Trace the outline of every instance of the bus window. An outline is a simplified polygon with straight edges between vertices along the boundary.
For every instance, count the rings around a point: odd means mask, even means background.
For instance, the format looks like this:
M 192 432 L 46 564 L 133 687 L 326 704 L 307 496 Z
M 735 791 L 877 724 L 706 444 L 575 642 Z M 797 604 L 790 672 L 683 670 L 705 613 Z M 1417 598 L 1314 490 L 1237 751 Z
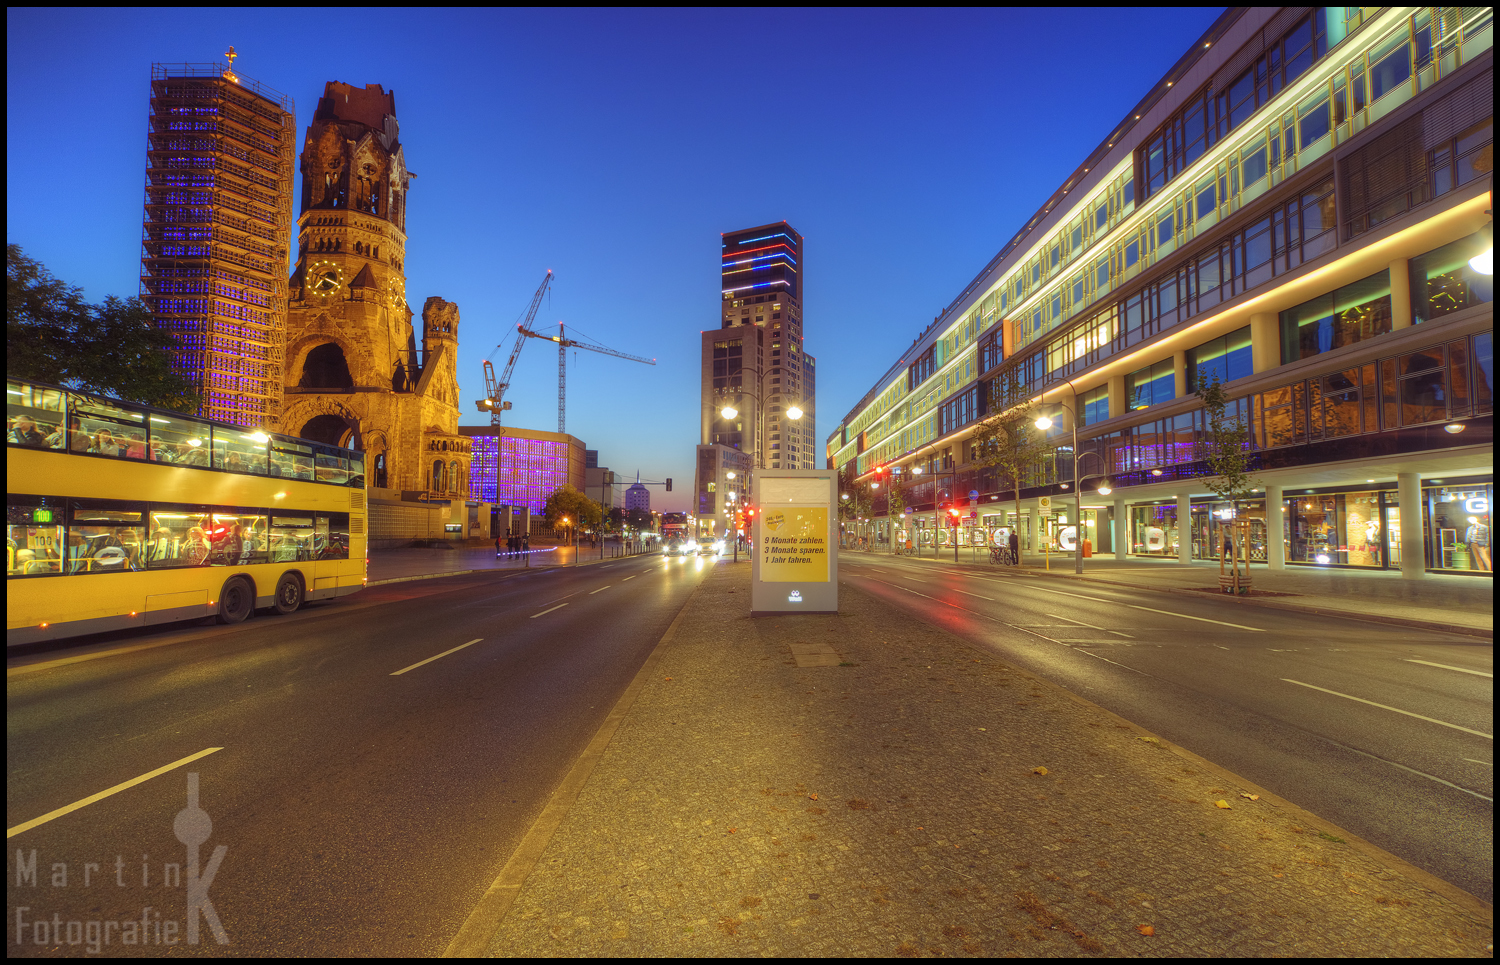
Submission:
M 144 519 L 144 509 L 126 504 L 73 500 L 71 518 L 67 533 L 67 564 L 69 573 L 101 573 L 143 569 Z
M 267 561 L 267 516 L 242 512 L 215 511 L 212 515 L 208 535 L 210 549 L 207 560 L 210 565 L 245 565 Z
M 8 380 L 7 393 L 8 443 L 36 448 L 63 448 L 62 428 L 64 424 L 64 397 L 62 391 Z
M 190 466 L 207 467 L 209 462 L 208 451 L 210 432 L 208 425 L 189 418 L 152 414 L 149 419 L 151 453 L 150 458 L 154 461 Z
M 70 449 L 106 456 L 135 459 L 146 459 L 146 434 L 144 413 L 127 409 L 109 400 L 69 392 Z
M 150 514 L 150 543 L 146 551 L 148 565 L 153 569 L 204 565 L 211 549 L 208 534 L 211 524 L 206 507 L 180 507 L 155 507 Z
M 351 454 L 348 460 L 349 470 L 348 485 L 352 487 L 365 488 L 364 455 L 360 454 Z
M 350 542 L 349 533 L 349 515 L 345 513 L 337 513 L 324 516 L 316 516 L 315 531 L 319 538 L 317 558 L 321 560 L 348 559 Z
M 247 431 L 215 426 L 213 430 L 213 468 L 235 472 L 262 475 L 268 475 L 267 454 L 267 445 L 269 438 L 266 434 L 255 430 Z
M 64 499 L 56 497 L 41 497 L 10 494 L 7 501 L 7 520 L 8 576 L 31 576 L 61 573 L 61 550 L 63 546 Z
M 311 447 L 279 438 L 272 441 L 271 456 L 271 475 L 302 479 L 314 479 L 314 459 Z
M 340 456 L 318 453 L 316 457 L 316 477 L 318 481 L 341 484 L 346 484 L 348 480 L 348 460 Z
M 309 561 L 313 559 L 313 539 L 314 533 L 313 518 L 309 516 L 305 517 L 275 515 L 271 517 L 269 548 L 271 562 Z

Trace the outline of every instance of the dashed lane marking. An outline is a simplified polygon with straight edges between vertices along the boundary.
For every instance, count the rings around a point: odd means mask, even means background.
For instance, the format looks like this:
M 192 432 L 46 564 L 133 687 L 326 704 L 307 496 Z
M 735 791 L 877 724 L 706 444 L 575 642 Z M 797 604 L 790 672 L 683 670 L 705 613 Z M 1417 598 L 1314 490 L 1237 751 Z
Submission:
M 568 605 L 567 603 L 562 603 L 533 615 L 529 618 L 534 619 Z
M 400 670 L 393 672 L 390 676 L 397 676 L 470 646 L 481 641 L 484 638 L 477 638 L 464 644 L 418 662 Z
M 1492 678 L 1492 673 L 1456 667 L 1448 665 L 1417 659 L 1407 658 L 1405 662 L 1411 662 L 1444 669 L 1486 677 Z
M 220 747 L 211 747 L 84 798 L 8 829 L 7 838 L 12 837 L 144 782 L 160 775 L 224 749 Z
M 1279 678 L 1283 681 L 1359 702 L 1468 733 L 1492 740 L 1494 735 L 1458 725 L 1350 695 L 1331 690 L 1288 678 Z

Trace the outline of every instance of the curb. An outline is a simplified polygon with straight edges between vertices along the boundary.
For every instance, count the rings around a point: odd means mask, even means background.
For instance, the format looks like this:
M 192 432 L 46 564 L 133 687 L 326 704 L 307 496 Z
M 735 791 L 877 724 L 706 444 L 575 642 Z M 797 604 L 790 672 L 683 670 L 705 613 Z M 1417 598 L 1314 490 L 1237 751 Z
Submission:
M 1200 599 L 1222 599 L 1236 604 L 1278 609 L 1312 615 L 1339 617 L 1358 621 L 1436 631 L 1493 640 L 1494 629 L 1377 614 L 1220 594 L 1216 596 L 1185 588 L 1156 586 L 1080 576 L 1074 574 L 1037 572 L 1014 566 L 1005 572 L 1030 578 L 1070 580 L 1105 587 L 1136 589 Z M 943 561 L 919 557 L 901 557 L 938 564 Z M 974 567 L 979 564 L 958 564 L 949 565 Z
M 587 746 L 554 792 L 542 813 L 528 830 L 501 871 L 482 896 L 441 957 L 488 957 L 490 944 L 524 885 L 572 807 L 647 682 L 656 670 L 702 586 L 702 581 L 695 587 Z

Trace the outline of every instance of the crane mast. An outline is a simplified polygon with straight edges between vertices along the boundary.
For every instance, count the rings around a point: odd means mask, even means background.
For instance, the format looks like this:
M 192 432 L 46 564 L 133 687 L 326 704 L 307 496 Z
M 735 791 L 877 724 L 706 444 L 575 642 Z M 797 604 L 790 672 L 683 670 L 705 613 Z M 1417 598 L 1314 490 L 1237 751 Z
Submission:
M 492 427 L 501 427 L 503 410 L 511 407 L 510 403 L 503 401 L 503 395 L 509 387 L 513 371 L 526 338 L 525 334 L 518 334 L 502 377 L 497 384 L 492 363 L 495 354 L 504 346 L 499 344 L 483 364 L 486 397 L 478 402 L 479 411 L 490 411 Z M 549 269 L 534 295 L 524 320 L 519 327 L 522 333 L 530 326 L 553 277 L 553 272 Z
M 657 361 L 628 354 L 611 349 L 566 338 L 563 325 L 559 322 L 559 334 L 555 336 L 547 336 L 531 330 L 525 326 L 520 327 L 521 336 L 554 341 L 558 343 L 559 356 L 558 433 L 565 433 L 566 352 L 566 348 L 572 347 L 584 349 L 650 365 L 655 365 Z

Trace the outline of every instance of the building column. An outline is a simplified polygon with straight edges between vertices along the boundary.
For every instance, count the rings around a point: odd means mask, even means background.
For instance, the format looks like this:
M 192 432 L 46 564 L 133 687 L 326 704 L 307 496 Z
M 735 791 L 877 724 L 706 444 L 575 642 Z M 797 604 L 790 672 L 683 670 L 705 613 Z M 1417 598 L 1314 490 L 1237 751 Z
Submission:
M 1125 375 L 1121 374 L 1109 377 L 1107 386 L 1109 416 L 1113 418 L 1124 414 L 1127 410 L 1128 406 L 1125 393 Z
M 1390 302 L 1392 331 L 1412 326 L 1414 317 L 1409 270 L 1409 263 L 1407 259 L 1394 259 L 1389 266 Z
M 1177 522 L 1176 527 L 1178 542 L 1178 561 L 1185 564 L 1192 562 L 1191 503 L 1191 494 L 1179 494 L 1177 498 Z
M 1128 557 L 1128 539 L 1129 527 L 1128 508 L 1124 497 L 1118 497 L 1113 500 L 1113 522 L 1114 556 L 1117 561 L 1125 561 Z
M 1397 473 L 1397 490 L 1400 507 L 1400 522 L 1401 574 L 1404 579 L 1425 579 L 1425 551 L 1423 533 L 1423 507 L 1419 473 Z
M 1281 364 L 1281 349 L 1278 317 L 1274 312 L 1253 313 L 1250 317 L 1253 373 L 1258 373 L 1276 368 Z
M 1032 540 L 1032 524 L 1035 517 L 1035 510 L 1028 508 L 1021 513 L 1021 522 L 1017 525 L 1020 532 L 1020 548 L 1022 553 L 1034 551 L 1034 544 Z
M 1174 398 L 1185 398 L 1188 394 L 1188 388 L 1189 382 L 1187 370 L 1186 351 L 1181 349 L 1173 354 L 1174 377 L 1175 391 Z
M 1265 493 L 1266 502 L 1267 550 L 1267 562 L 1269 570 L 1285 570 L 1286 543 L 1284 538 L 1285 524 L 1285 506 L 1282 485 L 1267 485 Z

